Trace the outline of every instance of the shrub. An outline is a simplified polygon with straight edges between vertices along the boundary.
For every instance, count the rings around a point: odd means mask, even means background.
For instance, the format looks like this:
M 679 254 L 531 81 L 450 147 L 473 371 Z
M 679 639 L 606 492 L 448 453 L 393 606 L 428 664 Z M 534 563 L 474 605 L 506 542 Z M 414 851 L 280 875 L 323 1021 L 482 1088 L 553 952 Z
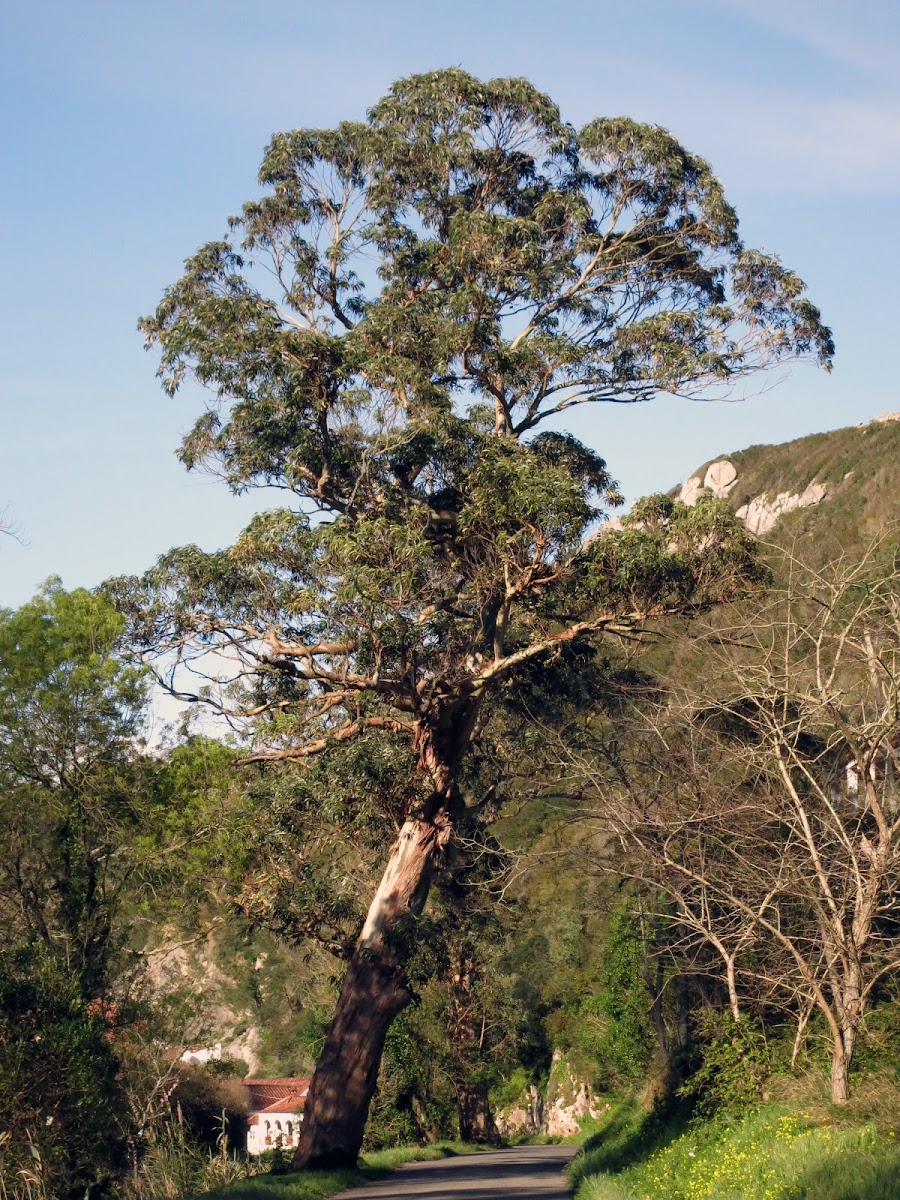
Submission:
M 0 1146 L 0 1178 L 13 1179 L 21 1170 L 36 1176 L 47 1193 L 56 1197 L 82 1197 L 88 1187 L 95 1198 L 126 1168 L 125 1108 L 118 1081 L 118 1067 L 104 1020 L 88 1012 L 74 980 L 54 961 L 32 946 L 0 953 L 0 1127 L 9 1135 Z
M 756 1022 L 746 1016 L 737 1023 L 730 1013 L 705 1008 L 694 1015 L 694 1032 L 702 1054 L 701 1065 L 679 1090 L 679 1095 L 696 1098 L 698 1113 L 710 1116 L 720 1110 L 738 1114 L 759 1103 L 762 1096 L 762 1086 L 771 1069 L 770 1056 L 763 1033 Z

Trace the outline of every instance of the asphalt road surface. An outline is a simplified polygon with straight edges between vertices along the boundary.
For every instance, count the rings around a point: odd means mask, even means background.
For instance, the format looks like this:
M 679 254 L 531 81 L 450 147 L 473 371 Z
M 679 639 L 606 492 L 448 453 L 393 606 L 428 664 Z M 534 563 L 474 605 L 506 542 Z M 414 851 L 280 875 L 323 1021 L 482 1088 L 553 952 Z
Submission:
M 477 1153 L 438 1161 L 407 1164 L 381 1181 L 344 1192 L 331 1200 L 442 1200 L 447 1197 L 469 1200 L 493 1200 L 498 1197 L 508 1200 L 569 1200 L 570 1195 L 563 1173 L 565 1166 L 578 1148 L 570 1145 L 520 1147 L 515 1149 Z

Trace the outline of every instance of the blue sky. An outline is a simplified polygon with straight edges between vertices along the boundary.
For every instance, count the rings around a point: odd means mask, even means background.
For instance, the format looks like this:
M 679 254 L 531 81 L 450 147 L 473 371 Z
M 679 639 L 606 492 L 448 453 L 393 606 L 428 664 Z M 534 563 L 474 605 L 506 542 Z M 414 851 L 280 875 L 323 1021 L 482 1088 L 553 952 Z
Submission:
M 881 0 L 685 0 L 677 4 L 648 0 L 627 11 L 622 3 L 506 0 L 267 5 L 227 0 L 157 0 L 152 4 L 6 0 L 0 16 L 2 126 L 0 130 L 0 194 L 5 246 L 0 312 L 0 502 L 23 539 L 0 543 L 0 605 L 19 605 L 52 573 L 71 586 L 93 586 L 108 575 L 141 571 L 170 546 L 194 540 L 208 549 L 229 542 L 260 500 L 233 500 L 219 483 L 183 472 L 173 451 L 203 403 L 196 391 L 165 398 L 135 327 L 196 246 L 223 231 L 225 218 L 256 192 L 256 171 L 265 143 L 275 130 L 358 117 L 401 75 L 457 63 L 477 75 L 522 74 L 552 95 L 575 125 L 599 114 L 625 114 L 668 126 L 690 149 L 710 159 L 739 212 L 745 241 L 780 254 L 803 277 L 835 333 L 838 352 L 832 376 L 804 366 L 745 403 L 709 405 L 664 399 L 641 407 L 596 408 L 580 415 L 577 433 L 603 453 L 629 496 L 670 486 L 712 455 L 862 421 L 900 406 L 893 361 L 898 311 L 894 284 L 900 273 L 900 7 Z

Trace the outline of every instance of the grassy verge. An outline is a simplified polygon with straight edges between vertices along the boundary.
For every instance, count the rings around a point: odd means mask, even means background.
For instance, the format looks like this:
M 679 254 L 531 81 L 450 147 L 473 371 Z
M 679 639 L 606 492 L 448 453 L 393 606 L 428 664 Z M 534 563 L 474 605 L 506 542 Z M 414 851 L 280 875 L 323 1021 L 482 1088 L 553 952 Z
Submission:
M 265 1174 L 242 1179 L 228 1185 L 203 1194 L 203 1200 L 320 1200 L 337 1192 L 379 1179 L 403 1164 L 415 1161 L 431 1161 L 471 1152 L 482 1148 L 456 1143 L 443 1142 L 423 1147 L 399 1147 L 368 1153 L 360 1157 L 358 1168 L 326 1171 L 309 1171 L 279 1175 Z
M 892 1132 L 878 1131 L 872 1123 L 848 1128 L 775 1105 L 765 1105 L 740 1120 L 662 1122 L 645 1116 L 633 1105 L 620 1103 L 609 1110 L 603 1127 L 589 1140 L 570 1168 L 570 1181 L 576 1190 L 576 1200 L 883 1200 L 900 1195 L 900 1149 Z

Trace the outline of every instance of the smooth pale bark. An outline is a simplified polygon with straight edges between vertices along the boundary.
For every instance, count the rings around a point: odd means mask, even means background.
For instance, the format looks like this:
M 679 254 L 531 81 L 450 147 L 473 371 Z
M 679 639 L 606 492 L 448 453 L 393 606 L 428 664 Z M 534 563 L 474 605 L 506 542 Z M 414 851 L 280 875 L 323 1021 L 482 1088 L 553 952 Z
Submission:
M 840 1008 L 841 1012 L 839 1034 L 835 1036 L 832 1057 L 831 1094 L 832 1102 L 836 1104 L 846 1103 L 850 1097 L 849 1078 L 850 1067 L 862 1010 L 859 981 L 859 972 L 854 966 L 847 973 L 840 997 Z
M 299 1144 L 293 1162 L 295 1168 L 353 1166 L 358 1158 L 371 1099 L 374 1093 L 386 1035 L 395 1017 L 407 1006 L 412 997 L 402 964 L 386 944 L 386 937 L 401 914 L 419 912 L 427 896 L 438 838 L 434 822 L 410 819 L 404 824 L 370 908 L 343 982 L 334 1017 L 317 1065 L 307 1099 Z
M 833 1053 L 831 1076 L 831 1099 L 834 1104 L 844 1104 L 848 1102 L 850 1097 L 849 1078 L 850 1061 L 842 1046 L 835 1046 Z

